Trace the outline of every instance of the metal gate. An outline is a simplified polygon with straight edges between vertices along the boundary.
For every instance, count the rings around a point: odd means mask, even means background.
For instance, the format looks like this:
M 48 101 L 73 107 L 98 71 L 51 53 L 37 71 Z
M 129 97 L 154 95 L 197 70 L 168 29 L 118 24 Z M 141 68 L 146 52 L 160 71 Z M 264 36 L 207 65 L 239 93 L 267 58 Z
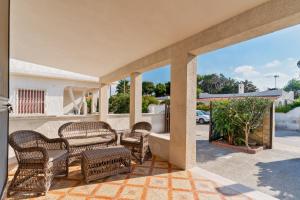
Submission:
M 169 103 L 165 103 L 165 120 L 164 124 L 165 128 L 165 133 L 169 133 L 170 131 L 170 105 Z

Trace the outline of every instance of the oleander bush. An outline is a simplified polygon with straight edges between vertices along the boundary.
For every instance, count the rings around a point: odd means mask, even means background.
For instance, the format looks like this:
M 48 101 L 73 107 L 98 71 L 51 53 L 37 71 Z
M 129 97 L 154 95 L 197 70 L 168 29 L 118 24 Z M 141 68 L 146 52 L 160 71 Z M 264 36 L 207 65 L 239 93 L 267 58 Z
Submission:
M 214 131 L 218 132 L 219 135 L 227 140 L 229 144 L 239 145 L 243 144 L 249 148 L 249 135 L 254 132 L 262 125 L 264 116 L 268 108 L 270 108 L 271 102 L 270 100 L 264 98 L 250 97 L 245 97 L 247 98 L 233 99 L 225 101 L 214 102 L 213 105 L 212 119 L 213 121 Z

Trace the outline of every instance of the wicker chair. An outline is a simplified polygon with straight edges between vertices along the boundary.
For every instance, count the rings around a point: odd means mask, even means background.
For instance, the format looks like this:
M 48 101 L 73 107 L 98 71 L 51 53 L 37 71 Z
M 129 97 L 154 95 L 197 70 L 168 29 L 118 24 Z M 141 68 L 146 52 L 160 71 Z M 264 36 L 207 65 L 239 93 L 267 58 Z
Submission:
M 120 144 L 130 149 L 133 157 L 135 157 L 141 164 L 145 161 L 144 160 L 147 153 L 151 154 L 148 141 L 148 137 L 150 132 L 152 128 L 151 124 L 147 122 L 137 122 L 139 123 L 134 124 L 131 130 L 131 131 L 121 133 L 120 142 Z
M 18 167 L 8 189 L 8 196 L 10 196 L 17 192 L 22 192 L 29 195 L 33 193 L 38 194 L 46 194 L 49 189 L 51 185 L 52 180 L 55 176 L 59 175 L 68 176 L 68 142 L 64 139 L 58 138 L 54 139 L 50 139 L 39 133 L 34 131 L 26 130 L 21 130 L 10 134 L 9 139 L 9 143 L 14 150 L 18 163 Z
M 112 129 L 108 123 L 100 121 L 95 121 L 93 122 L 70 122 L 65 124 L 60 127 L 58 131 L 58 135 L 62 138 L 68 139 L 69 147 L 69 164 L 76 161 L 81 161 L 83 151 L 97 149 L 102 148 L 106 146 L 113 146 L 117 144 L 117 135 L 116 131 Z

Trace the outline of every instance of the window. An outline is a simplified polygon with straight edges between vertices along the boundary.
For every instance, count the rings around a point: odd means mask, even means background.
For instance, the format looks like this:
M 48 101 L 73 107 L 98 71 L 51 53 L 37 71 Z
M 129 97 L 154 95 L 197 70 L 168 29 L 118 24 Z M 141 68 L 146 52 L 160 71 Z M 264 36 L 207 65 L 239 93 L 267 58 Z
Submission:
M 44 114 L 45 112 L 45 91 L 41 90 L 20 89 L 19 89 L 18 92 L 18 114 Z

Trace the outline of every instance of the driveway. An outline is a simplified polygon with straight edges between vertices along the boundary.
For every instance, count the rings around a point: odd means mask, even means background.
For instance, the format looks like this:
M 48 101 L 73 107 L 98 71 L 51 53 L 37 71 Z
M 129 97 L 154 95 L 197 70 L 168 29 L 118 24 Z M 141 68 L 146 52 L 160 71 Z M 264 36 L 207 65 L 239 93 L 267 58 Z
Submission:
M 271 195 L 280 199 L 300 199 L 300 132 L 292 131 L 277 130 L 274 139 L 274 149 L 270 150 L 265 150 L 254 155 L 232 151 L 232 150 L 221 148 L 208 143 L 208 125 L 197 125 L 197 158 L 198 166 L 212 172 L 225 177 L 234 181 Z

